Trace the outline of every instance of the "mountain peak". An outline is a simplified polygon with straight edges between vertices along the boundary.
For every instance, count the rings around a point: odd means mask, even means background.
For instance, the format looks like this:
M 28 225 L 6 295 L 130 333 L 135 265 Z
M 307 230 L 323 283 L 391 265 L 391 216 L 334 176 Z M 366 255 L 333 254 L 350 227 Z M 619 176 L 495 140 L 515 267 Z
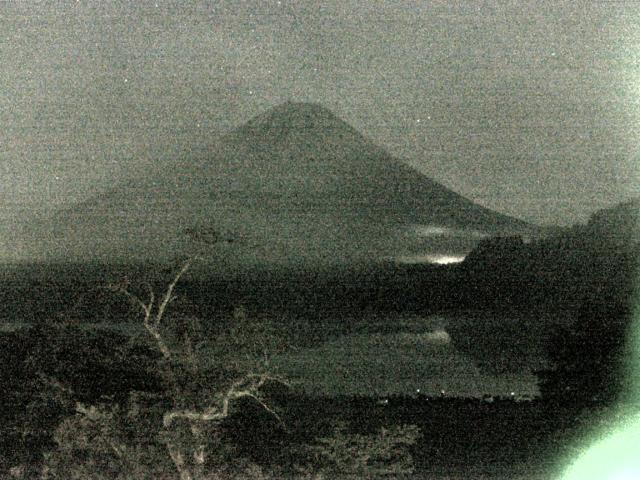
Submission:
M 332 131 L 340 130 L 345 131 L 354 130 L 348 124 L 337 116 L 329 109 L 318 103 L 296 102 L 289 101 L 272 108 L 250 120 L 241 130 L 273 134 L 292 131 L 311 131 L 315 130 Z
M 286 170 L 295 169 L 297 165 L 290 165 L 288 159 L 297 159 L 294 163 L 298 164 L 305 159 L 321 159 L 365 168 L 360 163 L 367 157 L 375 158 L 386 156 L 386 152 L 361 134 L 327 108 L 317 103 L 297 102 L 286 102 L 270 109 L 255 117 L 229 134 L 225 141 L 226 149 L 224 156 L 228 158 L 236 158 L 241 163 L 245 163 L 250 156 L 259 157 L 273 166 L 276 158 L 280 158 L 287 163 Z
M 300 118 L 310 119 L 315 118 L 333 119 L 337 121 L 341 121 L 333 112 L 321 104 L 313 102 L 301 102 L 287 101 L 268 110 L 257 118 L 265 117 L 275 120 L 292 120 Z

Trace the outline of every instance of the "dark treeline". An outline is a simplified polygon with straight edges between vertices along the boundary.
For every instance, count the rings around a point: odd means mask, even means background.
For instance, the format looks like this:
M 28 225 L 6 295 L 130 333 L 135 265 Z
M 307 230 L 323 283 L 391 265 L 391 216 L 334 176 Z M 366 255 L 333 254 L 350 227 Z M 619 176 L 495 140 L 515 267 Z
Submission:
M 454 306 L 450 288 L 458 282 L 454 270 L 443 266 L 404 266 L 389 262 L 330 270 L 298 269 L 251 269 L 231 275 L 217 273 L 213 264 L 211 273 L 199 272 L 198 276 L 186 276 L 179 285 L 179 293 L 201 309 L 201 314 L 210 317 L 242 305 L 256 311 L 285 311 L 309 314 L 320 311 L 407 311 L 426 312 Z M 131 288 L 144 294 L 143 280 L 155 286 L 163 286 L 174 270 L 167 266 L 126 264 L 120 265 L 60 265 L 54 266 L 25 265 L 5 273 L 2 291 L 3 309 L 1 313 L 4 321 L 37 321 L 57 315 L 74 316 L 85 321 L 105 321 L 132 320 L 126 302 L 105 287 L 114 282 L 131 282 Z
M 639 202 L 633 201 L 594 214 L 586 225 L 579 225 L 551 237 L 527 243 L 516 237 L 490 239 L 481 243 L 458 268 L 461 287 L 458 291 L 462 296 L 461 304 L 478 308 L 553 311 L 565 321 L 554 325 L 548 335 L 547 355 L 552 367 L 538 373 L 542 397 L 557 404 L 571 405 L 579 410 L 593 404 L 612 404 L 624 398 L 629 379 L 625 368 L 630 360 L 630 341 L 640 248 L 637 226 Z
M 593 215 L 587 225 L 577 225 L 556 235 L 529 243 L 524 243 L 520 237 L 495 238 L 482 241 L 458 268 L 460 302 L 464 305 L 491 308 L 515 307 L 572 310 L 588 303 L 614 305 L 618 308 L 628 306 L 632 300 L 640 252 L 640 244 L 636 227 L 638 206 L 635 201 Z

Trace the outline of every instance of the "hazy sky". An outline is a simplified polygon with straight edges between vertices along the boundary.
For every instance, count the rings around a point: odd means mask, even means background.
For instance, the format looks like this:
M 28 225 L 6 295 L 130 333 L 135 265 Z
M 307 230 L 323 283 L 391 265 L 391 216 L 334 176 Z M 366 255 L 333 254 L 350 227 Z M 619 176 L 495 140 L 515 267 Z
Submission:
M 144 171 L 150 164 L 169 165 L 174 153 L 213 141 L 216 135 L 285 100 L 320 102 L 375 141 L 449 187 L 479 203 L 528 220 L 567 223 L 583 219 L 592 210 L 640 193 L 638 167 L 640 144 L 640 8 L 637 1 L 389 1 L 224 1 L 203 3 L 177 2 L 4 2 L 0 3 L 0 216 L 6 238 L 13 220 L 77 201 L 124 178 Z

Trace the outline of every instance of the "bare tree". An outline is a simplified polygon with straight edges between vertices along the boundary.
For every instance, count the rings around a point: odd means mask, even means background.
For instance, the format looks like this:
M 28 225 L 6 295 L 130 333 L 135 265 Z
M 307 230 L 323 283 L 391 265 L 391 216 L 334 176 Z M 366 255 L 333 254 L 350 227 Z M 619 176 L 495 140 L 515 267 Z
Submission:
M 207 457 L 207 445 L 203 425 L 209 422 L 220 422 L 229 416 L 232 403 L 243 398 L 251 398 L 282 424 L 282 420 L 276 411 L 265 400 L 261 390 L 268 382 L 287 383 L 269 370 L 269 341 L 242 330 L 247 328 L 246 315 L 243 309 L 237 309 L 234 316 L 235 325 L 211 340 L 215 345 L 208 353 L 220 352 L 220 348 L 228 350 L 233 348 L 232 356 L 239 357 L 234 360 L 219 354 L 218 361 L 231 363 L 230 368 L 235 373 L 223 385 L 209 386 L 213 389 L 200 397 L 200 404 L 184 407 L 186 394 L 181 386 L 189 383 L 184 375 L 197 375 L 199 370 L 206 368 L 206 361 L 198 356 L 188 335 L 180 345 L 172 346 L 163 332 L 164 322 L 167 308 L 176 297 L 174 293 L 176 285 L 191 266 L 193 258 L 184 263 L 161 295 L 157 295 L 151 286 L 147 284 L 148 296 L 145 301 L 130 291 L 128 284 L 113 286 L 113 290 L 123 293 L 143 310 L 143 326 L 162 356 L 164 364 L 163 373 L 174 407 L 163 414 L 164 435 L 168 452 L 182 480 L 195 480 L 202 478 Z M 172 433 L 180 421 L 187 422 L 192 437 L 190 442 L 174 440 Z M 251 345 L 250 349 L 235 348 L 240 344 Z M 79 412 L 86 412 L 86 408 L 81 406 Z M 241 363 L 244 368 L 237 368 Z

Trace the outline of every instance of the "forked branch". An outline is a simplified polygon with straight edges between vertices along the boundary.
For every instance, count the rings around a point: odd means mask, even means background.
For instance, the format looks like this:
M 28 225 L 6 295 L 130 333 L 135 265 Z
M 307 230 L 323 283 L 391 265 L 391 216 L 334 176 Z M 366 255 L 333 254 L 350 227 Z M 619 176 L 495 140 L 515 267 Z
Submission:
M 169 303 L 174 299 L 173 292 L 175 287 L 180 279 L 191 266 L 192 260 L 188 259 L 168 286 L 154 315 L 153 315 L 156 302 L 155 294 L 151 286 L 147 284 L 149 292 L 149 298 L 146 303 L 129 291 L 126 285 L 120 285 L 112 286 L 111 289 L 124 294 L 134 303 L 141 307 L 144 313 L 143 325 L 154 339 L 161 353 L 166 360 L 171 360 L 171 351 L 165 342 L 160 332 L 160 326 L 166 309 Z
M 163 417 L 163 424 L 165 428 L 169 428 L 175 419 L 181 418 L 193 421 L 209 422 L 210 421 L 218 421 L 228 417 L 230 404 L 234 400 L 245 397 L 249 397 L 255 400 L 281 424 L 284 425 L 284 423 L 279 415 L 267 404 L 259 397 L 258 393 L 261 387 L 268 381 L 276 381 L 281 382 L 282 380 L 267 374 L 247 374 L 242 378 L 233 383 L 229 388 L 218 400 L 218 404 L 210 406 L 201 412 L 192 410 L 174 410 L 165 413 Z

